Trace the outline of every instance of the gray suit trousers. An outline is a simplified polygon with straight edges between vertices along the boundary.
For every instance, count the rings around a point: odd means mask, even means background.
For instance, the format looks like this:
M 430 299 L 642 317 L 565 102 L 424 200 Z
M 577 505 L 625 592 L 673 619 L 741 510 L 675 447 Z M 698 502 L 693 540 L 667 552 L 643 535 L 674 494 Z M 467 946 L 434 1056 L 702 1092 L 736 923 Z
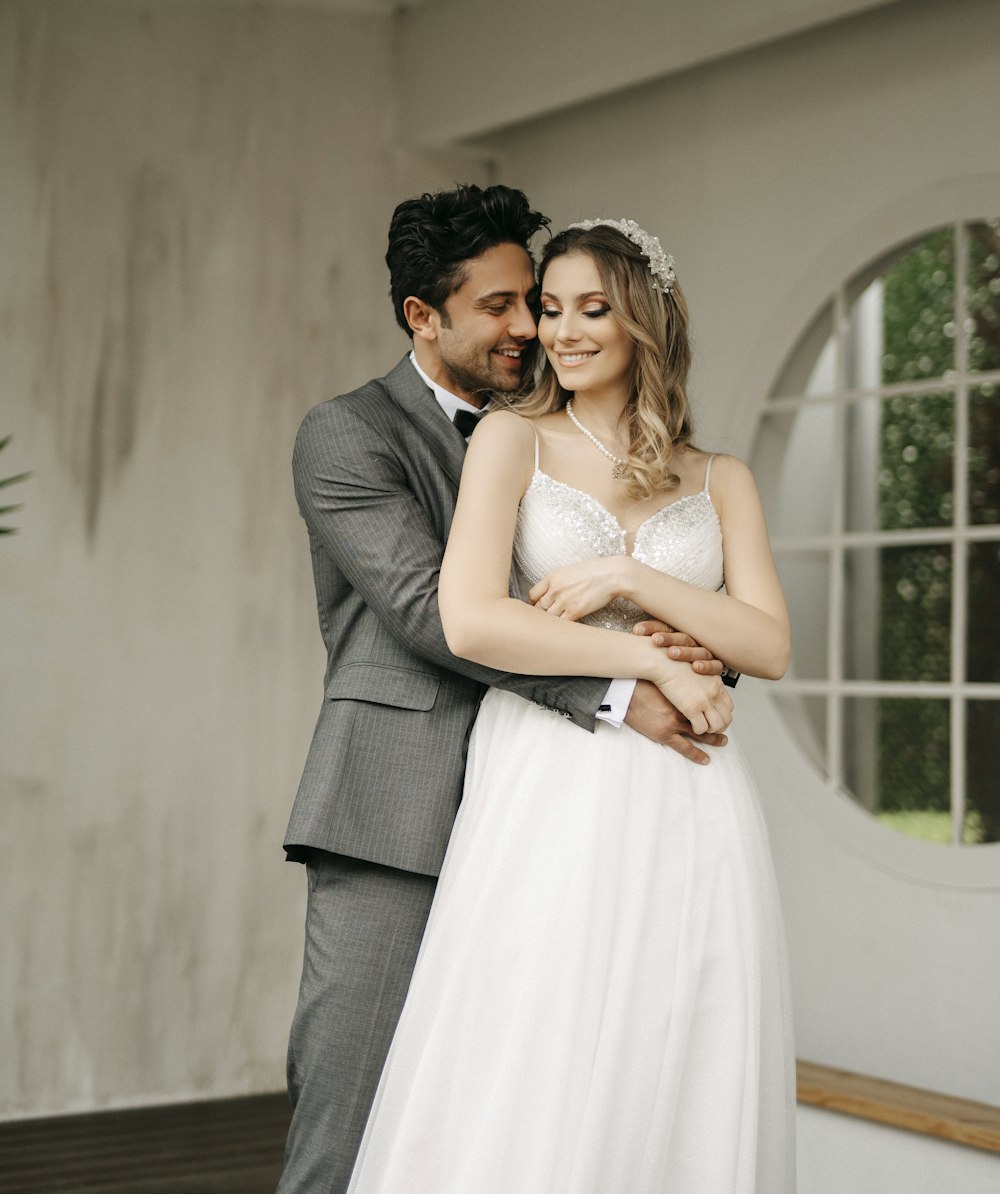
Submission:
M 316 850 L 306 864 L 309 887 L 303 969 L 298 1003 L 291 1030 L 288 1054 L 288 1089 L 294 1112 L 286 1150 L 286 1163 L 277 1194 L 341 1194 L 346 1189 L 381 1072 L 402 1007 L 433 898 L 437 878 Z

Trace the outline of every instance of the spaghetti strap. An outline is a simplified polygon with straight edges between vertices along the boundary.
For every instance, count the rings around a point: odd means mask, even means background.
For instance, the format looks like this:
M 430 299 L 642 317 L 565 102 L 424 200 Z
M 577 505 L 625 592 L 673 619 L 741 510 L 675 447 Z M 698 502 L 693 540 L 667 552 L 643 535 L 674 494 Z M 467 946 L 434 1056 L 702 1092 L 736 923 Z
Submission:
M 709 455 L 706 471 L 703 492 L 708 492 L 709 487 L 712 464 L 715 458 L 715 454 Z M 536 447 L 536 468 L 537 466 L 537 445 Z
M 539 468 L 540 454 L 539 456 L 540 449 L 539 438 L 537 432 L 537 428 L 532 428 L 535 440 L 534 466 L 536 472 Z

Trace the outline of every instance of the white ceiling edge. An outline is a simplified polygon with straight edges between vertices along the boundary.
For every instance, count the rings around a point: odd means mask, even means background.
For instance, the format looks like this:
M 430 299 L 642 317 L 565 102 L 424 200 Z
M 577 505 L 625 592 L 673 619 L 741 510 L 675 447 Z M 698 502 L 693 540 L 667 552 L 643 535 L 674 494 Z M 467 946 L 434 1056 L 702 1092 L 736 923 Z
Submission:
M 861 16 L 903 0 L 691 0 L 552 0 L 506 0 L 501 11 L 489 0 L 427 0 L 411 12 L 400 11 L 396 20 L 394 87 L 398 140 L 408 145 L 430 147 L 472 141 L 517 124 L 799 34 L 816 27 Z M 483 32 L 498 24 L 512 33 L 483 47 Z

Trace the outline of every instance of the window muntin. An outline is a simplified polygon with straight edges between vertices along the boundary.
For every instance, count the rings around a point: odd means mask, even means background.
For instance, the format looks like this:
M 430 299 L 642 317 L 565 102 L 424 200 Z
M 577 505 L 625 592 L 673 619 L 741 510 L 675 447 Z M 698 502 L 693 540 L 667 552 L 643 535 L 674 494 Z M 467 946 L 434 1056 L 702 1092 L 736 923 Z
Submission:
M 801 744 L 834 784 L 886 824 L 912 837 L 959 846 L 1000 841 L 1000 751 L 985 744 L 1000 742 L 1000 338 L 1000 221 L 971 221 L 933 230 L 891 252 L 843 285 L 818 314 L 784 367 L 762 417 L 753 454 L 779 567 L 790 602 L 795 650 L 792 672 L 778 687 L 778 702 Z

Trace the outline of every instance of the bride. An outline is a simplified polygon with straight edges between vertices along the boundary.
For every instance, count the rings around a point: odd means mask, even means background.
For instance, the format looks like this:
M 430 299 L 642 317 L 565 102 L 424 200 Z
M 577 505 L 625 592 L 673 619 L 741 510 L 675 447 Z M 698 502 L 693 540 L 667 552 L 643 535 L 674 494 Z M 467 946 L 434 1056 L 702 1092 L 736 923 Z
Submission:
M 349 1188 L 355 1194 L 774 1194 L 794 1189 L 792 1056 L 780 915 L 764 829 L 753 785 L 735 740 L 702 769 L 625 727 L 599 724 L 592 736 L 515 695 L 491 688 L 474 726 L 463 798 L 421 952 Z M 690 359 L 686 307 L 669 256 L 633 221 L 594 220 L 571 226 L 548 243 L 541 261 L 539 337 L 548 360 L 536 392 L 482 421 L 472 438 L 440 581 L 440 613 L 453 651 L 496 668 L 534 673 L 637 677 L 654 681 L 700 733 L 725 729 L 733 706 L 719 677 L 700 675 L 631 629 L 648 614 L 684 631 L 740 672 L 777 679 L 789 663 L 788 619 L 752 474 L 734 457 L 708 456 L 693 446 L 684 388 Z

